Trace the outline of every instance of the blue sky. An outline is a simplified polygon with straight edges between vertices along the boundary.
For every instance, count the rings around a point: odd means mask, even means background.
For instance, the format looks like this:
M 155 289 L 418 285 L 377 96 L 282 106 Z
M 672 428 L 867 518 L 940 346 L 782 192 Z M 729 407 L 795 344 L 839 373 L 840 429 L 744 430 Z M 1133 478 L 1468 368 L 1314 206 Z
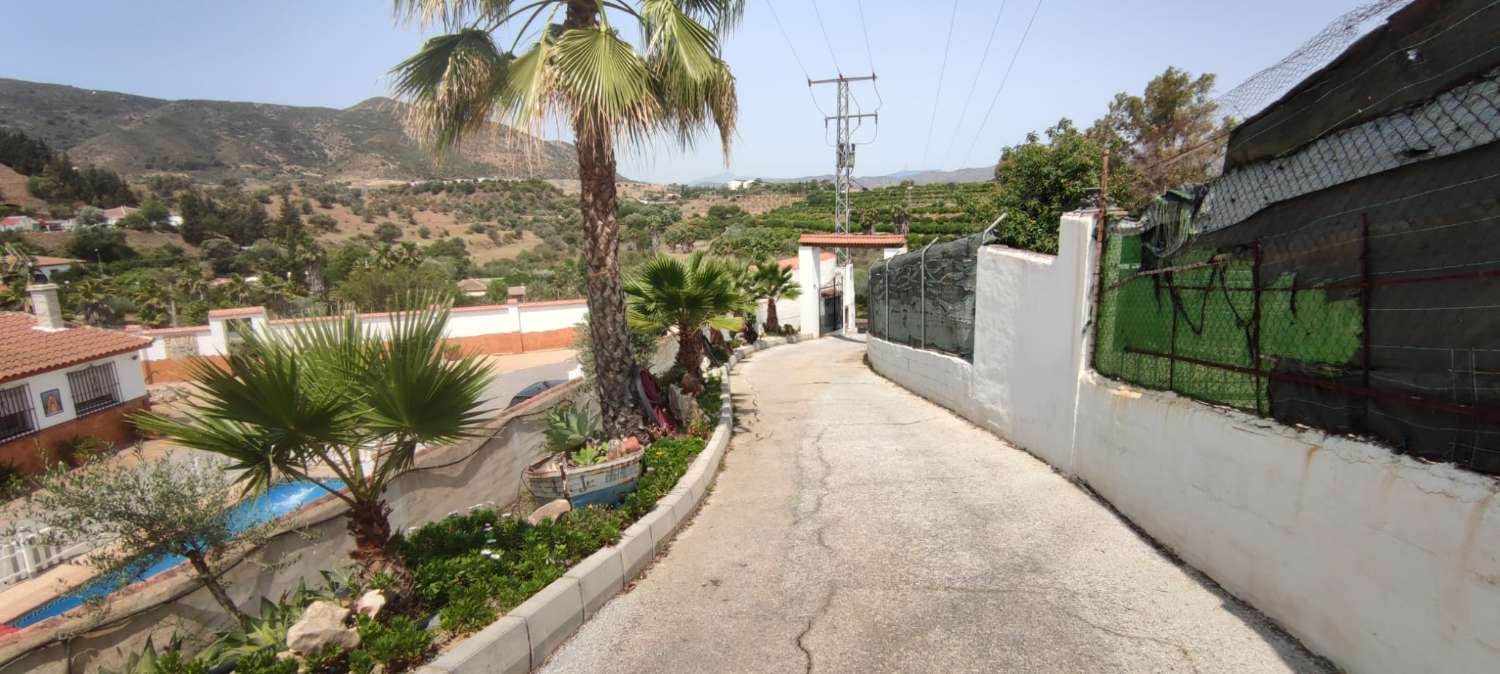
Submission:
M 882 98 L 878 138 L 868 126 L 859 134 L 874 141 L 859 149 L 857 175 L 878 175 L 909 169 L 992 165 L 1001 148 L 1066 116 L 1085 124 L 1100 115 L 1116 91 L 1138 92 L 1149 78 L 1171 65 L 1218 74 L 1224 90 L 1279 59 L 1354 4 L 1354 0 L 1262 0 L 1254 3 L 1193 0 L 1045 0 L 986 126 L 979 128 L 1037 0 L 1006 0 L 990 53 L 981 68 L 980 58 L 1001 0 L 958 0 L 946 71 L 942 68 L 951 1 L 862 0 L 870 44 L 868 55 L 857 0 L 817 0 L 829 40 L 825 41 L 810 0 L 749 0 L 744 24 L 728 40 L 725 52 L 739 82 L 740 123 L 728 170 L 741 175 L 785 177 L 829 173 L 834 151 L 826 143 L 819 108 L 833 110 L 832 88 L 822 88 L 815 105 L 803 73 L 820 78 L 837 72 L 862 73 L 875 66 Z M 417 29 L 394 24 L 389 3 L 379 0 L 152 0 L 75 0 L 71 2 L 17 3 L 7 8 L 6 48 L 0 51 L 0 76 L 168 98 L 200 98 L 343 107 L 386 92 L 388 68 L 417 49 L 424 37 Z M 726 171 L 716 142 L 706 141 L 688 152 L 666 146 L 622 151 L 621 170 L 626 176 L 657 181 L 689 180 Z M 855 94 L 865 111 L 875 107 L 875 92 L 859 86 Z M 785 29 L 792 47 L 774 22 L 772 7 Z

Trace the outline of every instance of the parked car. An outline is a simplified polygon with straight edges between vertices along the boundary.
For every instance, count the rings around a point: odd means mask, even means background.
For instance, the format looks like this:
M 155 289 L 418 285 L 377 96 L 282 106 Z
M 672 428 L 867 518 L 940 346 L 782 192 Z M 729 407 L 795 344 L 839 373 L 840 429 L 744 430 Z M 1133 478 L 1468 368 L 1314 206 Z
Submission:
M 531 399 L 550 389 L 566 383 L 566 380 L 542 380 L 534 383 L 524 388 L 512 397 L 506 408 L 512 407 Z

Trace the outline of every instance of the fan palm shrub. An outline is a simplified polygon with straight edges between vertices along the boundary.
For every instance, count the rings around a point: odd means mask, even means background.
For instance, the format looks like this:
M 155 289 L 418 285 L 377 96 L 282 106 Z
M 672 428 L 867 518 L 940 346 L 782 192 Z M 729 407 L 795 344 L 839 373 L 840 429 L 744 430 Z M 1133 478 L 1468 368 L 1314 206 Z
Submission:
M 330 473 L 346 485 L 341 490 L 316 482 L 349 506 L 347 529 L 356 544 L 351 554 L 365 576 L 388 575 L 399 593 L 410 586 L 411 574 L 397 551 L 384 494 L 391 481 L 412 467 L 418 447 L 449 442 L 468 436 L 481 422 L 482 393 L 490 375 L 474 354 L 450 360 L 441 349 L 449 304 L 433 304 L 424 309 L 398 312 L 391 316 L 389 334 L 384 338 L 354 315 L 301 322 L 289 333 L 263 334 L 241 329 L 242 344 L 220 364 L 197 357 L 189 366 L 197 403 L 182 421 L 151 413 L 135 416 L 135 424 L 176 444 L 224 456 L 248 492 L 262 492 L 281 480 L 310 480 Z
M 524 3 L 507 0 L 396 0 L 397 16 L 426 25 L 440 25 L 449 33 L 429 39 L 417 53 L 393 68 L 395 94 L 409 103 L 411 127 L 441 154 L 499 122 L 539 132 L 547 120 L 566 120 L 571 124 L 578 162 L 588 305 L 603 428 L 610 437 L 625 436 L 641 424 L 632 393 L 630 348 L 619 258 L 619 224 L 616 219 L 616 142 L 622 138 L 643 147 L 655 136 L 668 135 L 686 147 L 712 125 L 726 154 L 736 125 L 737 105 L 734 76 L 721 56 L 720 39 L 741 17 L 745 0 L 539 0 Z M 626 20 L 640 27 L 638 44 L 625 40 L 613 21 Z M 516 35 L 506 48 L 495 42 L 502 31 Z M 530 44 L 517 54 L 523 38 Z
M 727 263 L 707 257 L 699 252 L 686 261 L 666 256 L 658 256 L 648 261 L 625 283 L 624 291 L 629 303 L 629 320 L 640 328 L 661 331 L 676 327 L 679 341 L 676 363 L 683 373 L 682 387 L 692 394 L 701 390 L 703 346 L 702 329 L 706 327 L 727 330 L 739 329 L 744 321 L 734 314 L 744 306 L 744 297 L 737 288 L 735 276 Z
M 800 286 L 794 279 L 791 269 L 783 267 L 773 261 L 759 266 L 756 271 L 754 285 L 756 297 L 767 299 L 767 312 L 766 325 L 768 333 L 781 333 L 781 328 L 777 311 L 777 300 L 782 299 L 797 299 L 801 292 Z

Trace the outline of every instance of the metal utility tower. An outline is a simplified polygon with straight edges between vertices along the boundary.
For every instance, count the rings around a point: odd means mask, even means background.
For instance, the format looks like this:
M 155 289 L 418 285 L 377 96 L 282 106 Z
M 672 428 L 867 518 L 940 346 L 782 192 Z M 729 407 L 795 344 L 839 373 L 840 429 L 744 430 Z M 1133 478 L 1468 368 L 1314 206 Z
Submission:
M 878 113 L 849 114 L 849 83 L 859 81 L 876 81 L 876 75 L 872 73 L 864 76 L 845 77 L 841 74 L 834 78 L 808 81 L 809 87 L 821 84 L 837 84 L 837 106 L 835 115 L 825 116 L 825 130 L 829 121 L 836 122 L 836 151 L 834 233 L 848 233 L 851 207 L 849 193 L 855 159 L 855 145 L 851 139 L 852 130 L 850 122 L 872 117 L 878 124 Z M 839 261 L 843 265 L 846 252 L 840 248 Z

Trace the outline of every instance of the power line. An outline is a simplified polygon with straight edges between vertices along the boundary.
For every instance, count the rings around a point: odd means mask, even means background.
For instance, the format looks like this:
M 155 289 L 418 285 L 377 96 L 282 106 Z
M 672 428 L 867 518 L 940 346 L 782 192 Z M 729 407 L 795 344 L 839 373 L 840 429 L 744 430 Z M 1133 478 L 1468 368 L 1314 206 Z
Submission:
M 935 120 L 939 107 L 943 81 L 951 45 L 951 40 L 956 19 L 956 12 L 959 0 L 954 0 L 952 7 L 942 63 L 937 84 L 937 91 L 934 97 L 933 108 L 926 140 L 924 144 L 924 152 L 922 162 L 925 166 L 930 149 L 931 138 L 935 127 Z
M 983 73 L 985 64 L 1003 14 L 1007 1 L 1003 0 L 997 13 L 990 32 L 985 44 L 971 87 L 961 108 L 961 113 L 958 121 L 955 125 L 953 134 L 950 138 L 950 142 L 943 155 L 945 157 L 950 156 L 954 145 L 966 118 L 966 114 Z
M 765 0 L 780 33 L 792 54 L 799 68 L 804 73 L 804 79 L 810 81 L 811 77 L 784 27 L 775 9 L 772 0 Z M 810 99 L 822 115 L 827 116 L 827 114 L 818 102 L 816 96 L 809 87 Z M 826 133 L 824 142 L 827 142 Z M 828 143 L 831 147 L 833 143 Z
M 833 63 L 837 72 L 842 73 L 842 69 L 839 65 L 827 31 L 820 13 L 816 0 L 812 0 L 811 4 L 815 14 L 819 27 Z
M 861 28 L 863 33 L 867 54 L 867 59 L 871 72 L 875 72 L 875 67 L 873 61 L 873 54 L 867 28 L 862 2 L 862 0 L 857 0 L 857 5 L 860 21 Z
M 804 74 L 804 79 L 811 79 L 809 72 L 800 58 L 797 51 L 783 25 L 774 7 L 772 0 L 765 0 L 768 7 L 781 35 L 789 48 L 800 69 Z
M 873 54 L 866 23 L 862 0 L 857 0 L 857 6 L 860 19 L 860 23 L 865 42 L 869 67 L 872 74 L 876 72 L 873 60 Z M 876 113 L 883 107 L 883 98 L 879 91 L 878 82 L 872 79 L 871 83 L 877 98 Z
M 999 86 L 976 132 L 975 139 L 966 152 L 963 164 L 967 164 L 972 153 L 973 147 L 977 145 L 984 129 L 998 101 L 1037 16 L 1041 7 L 1045 0 L 1038 1 L 1027 23 L 1020 40 L 1017 44 L 1009 63 L 1003 75 Z

